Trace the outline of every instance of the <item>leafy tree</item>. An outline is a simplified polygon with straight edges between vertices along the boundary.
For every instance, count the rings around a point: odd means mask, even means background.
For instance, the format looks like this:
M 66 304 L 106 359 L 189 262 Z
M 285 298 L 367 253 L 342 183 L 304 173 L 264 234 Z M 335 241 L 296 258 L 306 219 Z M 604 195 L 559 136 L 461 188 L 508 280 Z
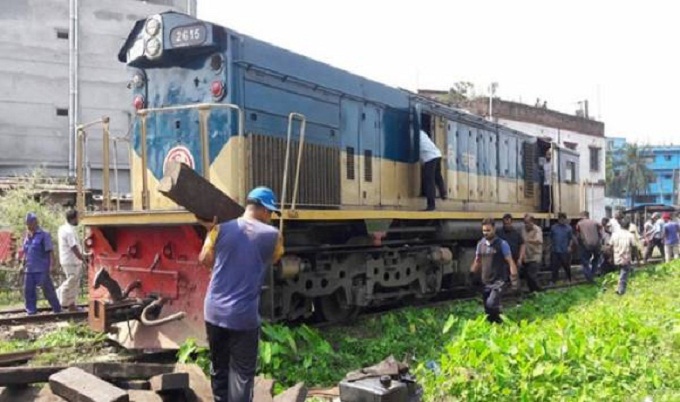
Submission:
M 607 153 L 605 161 L 606 182 L 606 186 L 605 188 L 607 197 L 620 198 L 624 197 L 622 186 L 621 187 L 622 182 L 619 177 L 620 169 L 620 161 L 615 161 L 615 157 L 623 151 L 618 150 Z
M 638 195 L 646 193 L 648 185 L 655 180 L 654 174 L 647 165 L 647 159 L 652 155 L 649 149 L 639 146 L 638 144 L 628 143 L 623 150 L 622 157 L 612 161 L 612 168 L 613 172 L 618 172 L 618 175 L 614 175 L 614 189 L 620 189 L 622 195 L 626 195 L 629 199 L 632 206 L 634 201 Z
M 448 98 L 448 102 L 454 105 L 458 105 L 463 104 L 468 101 L 475 98 L 477 96 L 476 93 L 475 88 L 473 83 L 466 81 L 461 81 L 454 83 L 453 87 L 449 89 Z

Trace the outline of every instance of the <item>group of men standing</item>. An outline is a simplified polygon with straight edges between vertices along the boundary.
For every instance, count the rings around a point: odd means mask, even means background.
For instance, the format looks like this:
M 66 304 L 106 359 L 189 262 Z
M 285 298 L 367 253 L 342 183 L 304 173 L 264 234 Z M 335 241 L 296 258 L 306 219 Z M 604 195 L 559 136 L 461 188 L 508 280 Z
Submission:
M 513 217 L 509 214 L 505 214 L 501 228 L 497 229 L 492 218 L 481 221 L 483 237 L 477 244 L 475 258 L 471 268 L 473 280 L 481 273 L 481 282 L 483 286 L 483 302 L 488 321 L 501 323 L 500 310 L 501 293 L 509 281 L 514 289 L 519 289 L 519 278 L 524 278 L 530 292 L 542 291 L 537 279 L 537 273 L 542 265 L 544 239 L 541 227 L 535 224 L 533 216 L 526 214 L 520 231 L 513 226 Z M 564 269 L 567 281 L 572 282 L 571 264 L 573 252 L 577 247 L 585 278 L 592 283 L 596 275 L 601 272 L 604 260 L 608 257 L 611 264 L 621 272 L 616 292 L 619 296 L 625 294 L 633 259 L 640 247 L 636 227 L 619 213 L 614 219 L 605 220 L 602 224 L 590 218 L 589 212 L 584 211 L 574 227 L 569 224 L 566 214 L 558 213 L 558 220 L 551 228 L 547 238 L 550 242 L 551 287 L 557 282 L 560 269 Z M 680 228 L 678 222 L 670 221 L 670 216 L 663 216 L 666 223 L 662 227 L 657 221 L 661 217 L 654 215 L 644 234 L 649 240 L 646 256 L 651 255 L 651 247 L 658 246 L 663 240 L 665 247 L 666 261 L 671 253 L 677 257 Z M 656 235 L 659 240 L 654 241 Z
M 680 258 L 680 224 L 677 219 L 673 220 L 671 215 L 668 211 L 662 215 L 658 212 L 653 214 L 649 220 L 644 224 L 644 242 L 645 248 L 644 261 L 648 260 L 652 255 L 654 248 L 658 248 L 662 258 L 667 262 Z
M 482 221 L 482 229 L 483 237 L 477 244 L 475 256 L 471 269 L 473 280 L 476 275 L 481 274 L 481 280 L 483 287 L 483 302 L 487 318 L 491 322 L 501 323 L 501 296 L 505 285 L 509 280 L 513 289 L 518 290 L 520 276 L 525 279 L 530 292 L 535 292 L 541 290 L 537 280 L 537 274 L 541 264 L 543 252 L 543 236 L 541 228 L 535 224 L 534 219 L 530 214 L 525 215 L 521 232 L 514 227 L 512 215 L 507 214 L 503 216 L 503 223 L 501 229 L 497 230 L 493 219 L 488 218 Z

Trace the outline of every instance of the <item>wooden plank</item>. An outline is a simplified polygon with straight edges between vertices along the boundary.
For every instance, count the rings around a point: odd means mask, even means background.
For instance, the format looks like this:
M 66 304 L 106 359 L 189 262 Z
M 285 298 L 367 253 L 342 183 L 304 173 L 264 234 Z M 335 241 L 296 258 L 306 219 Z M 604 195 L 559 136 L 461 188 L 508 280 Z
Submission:
M 49 367 L 20 367 L 0 368 L 0 386 L 14 386 L 21 385 L 44 382 L 47 382 L 50 376 L 58 372 L 67 368 L 66 366 L 53 366 Z
M 130 363 L 116 363 L 103 362 L 99 363 L 79 363 L 74 366 L 105 380 L 120 379 L 147 379 L 153 376 L 173 372 L 176 367 L 172 364 Z M 67 366 L 47 366 L 43 367 L 0 367 L 0 387 L 23 385 L 35 383 L 47 382 L 50 376 L 69 367 Z
M 154 376 L 173 372 L 175 367 L 174 364 L 135 363 L 100 362 L 102 363 L 92 363 L 92 374 L 105 380 L 116 379 L 142 379 L 146 380 Z
M 217 217 L 218 222 L 224 222 L 239 217 L 245 209 L 234 201 L 187 165 L 176 161 L 168 162 L 166 172 L 158 186 L 158 190 L 165 196 L 194 214 L 200 219 L 212 221 L 213 217 Z

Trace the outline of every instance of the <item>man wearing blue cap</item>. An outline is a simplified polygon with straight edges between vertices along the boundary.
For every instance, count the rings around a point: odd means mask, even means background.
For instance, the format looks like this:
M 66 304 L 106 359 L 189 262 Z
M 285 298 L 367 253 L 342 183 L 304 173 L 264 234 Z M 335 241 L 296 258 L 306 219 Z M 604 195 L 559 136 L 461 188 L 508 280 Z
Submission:
M 27 233 L 23 243 L 25 274 L 24 289 L 26 310 L 29 315 L 37 313 L 37 294 L 36 287 L 41 287 L 44 295 L 50 304 L 55 313 L 62 311 L 50 276 L 50 270 L 52 262 L 52 254 L 53 248 L 51 238 L 49 234 L 39 227 L 37 217 L 34 213 L 30 212 L 26 216 L 25 222 L 27 226 Z
M 208 341 L 210 349 L 212 384 L 213 394 L 216 402 L 250 402 L 253 397 L 253 389 L 257 358 L 260 326 L 259 306 L 260 292 L 270 266 L 278 261 L 283 253 L 283 242 L 278 230 L 270 225 L 272 213 L 279 212 L 273 191 L 266 187 L 257 187 L 248 194 L 245 212 L 241 217 L 221 224 L 200 222 L 209 229 L 199 259 L 200 263 L 212 269 L 212 275 L 205 298 L 204 311 Z

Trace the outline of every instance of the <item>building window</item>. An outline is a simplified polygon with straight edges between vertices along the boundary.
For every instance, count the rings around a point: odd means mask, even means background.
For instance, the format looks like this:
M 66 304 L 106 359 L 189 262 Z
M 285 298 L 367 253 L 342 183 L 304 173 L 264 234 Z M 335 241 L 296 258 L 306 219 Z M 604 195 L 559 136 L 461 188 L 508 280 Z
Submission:
M 56 115 L 59 116 L 68 116 L 68 109 L 66 108 L 57 108 L 56 111 Z
M 639 195 L 635 197 L 635 202 L 638 203 L 652 203 L 656 202 L 656 197 L 653 195 Z
M 670 174 L 666 174 L 662 177 L 664 177 L 664 179 L 670 180 L 674 177 Z
M 600 156 L 601 148 L 589 147 L 590 153 L 590 171 L 597 172 L 601 171 L 600 170 Z
M 567 161 L 566 164 L 566 181 L 570 183 L 575 183 L 576 181 L 576 173 L 575 162 L 571 161 Z
M 59 39 L 68 39 L 69 37 L 69 33 L 68 29 L 58 28 L 56 30 L 56 37 Z
M 664 155 L 665 162 L 666 161 L 671 161 L 672 157 L 671 155 Z
M 565 147 L 572 150 L 576 150 L 578 144 L 574 142 L 571 142 L 565 141 L 563 142 Z

